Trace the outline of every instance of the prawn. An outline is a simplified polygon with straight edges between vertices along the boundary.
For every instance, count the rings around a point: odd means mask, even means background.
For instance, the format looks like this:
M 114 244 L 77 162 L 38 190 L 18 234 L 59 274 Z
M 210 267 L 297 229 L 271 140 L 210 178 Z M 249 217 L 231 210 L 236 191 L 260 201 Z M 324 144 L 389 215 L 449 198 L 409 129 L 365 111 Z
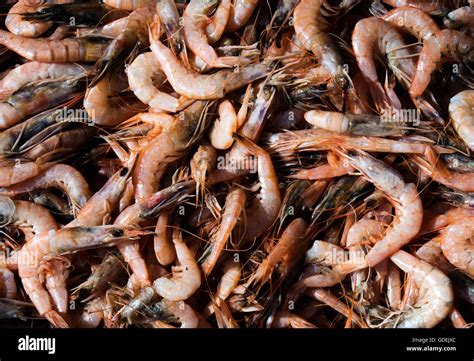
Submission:
M 225 57 L 219 57 L 215 51 L 209 43 L 208 37 L 206 33 L 206 28 L 210 25 L 207 20 L 207 16 L 218 4 L 218 0 L 192 0 L 187 6 L 183 15 L 183 30 L 185 42 L 192 52 L 198 56 L 206 63 L 210 66 L 216 68 L 225 68 L 243 65 L 248 62 L 245 58 L 227 56 Z M 222 5 L 227 7 L 230 12 L 230 1 L 224 0 Z M 217 40 L 214 28 L 213 40 Z
M 0 104 L 0 129 L 8 128 L 18 123 L 27 116 L 38 113 L 42 111 L 63 103 L 74 98 L 82 93 L 85 85 L 83 74 L 75 77 L 64 79 L 47 81 L 43 83 L 26 85 L 12 94 Z
M 173 242 L 175 246 L 177 258 L 179 262 L 179 266 L 172 266 L 172 279 L 161 277 L 154 281 L 153 286 L 157 294 L 170 301 L 182 301 L 187 299 L 193 294 L 194 294 L 201 284 L 201 271 L 193 255 L 182 239 L 181 231 L 178 229 L 173 229 Z
M 14 68 L 7 73 L 7 75 L 0 80 L 0 94 L 5 95 L 9 95 L 18 90 L 27 84 L 36 82 L 41 80 L 62 78 L 63 77 L 71 77 L 78 76 L 85 73 L 87 68 L 78 64 L 54 64 L 32 61 L 21 65 Z
M 153 7 L 143 7 L 137 9 L 126 17 L 114 21 L 102 27 L 99 33 L 103 36 L 108 36 L 113 38 L 109 45 L 101 57 L 97 61 L 95 65 L 96 74 L 91 82 L 91 86 L 96 85 L 111 68 L 114 62 L 122 56 L 124 56 L 126 51 L 131 51 L 138 43 L 148 45 L 149 41 L 148 36 L 148 25 L 153 22 L 156 15 L 156 9 Z
M 103 36 L 88 36 L 58 40 L 38 39 L 22 37 L 0 29 L 0 44 L 6 47 L 21 56 L 29 60 L 48 63 L 96 62 L 99 59 L 106 49 L 111 39 Z
M 170 123 L 167 129 L 154 138 L 141 150 L 134 169 L 133 178 L 136 199 L 140 200 L 145 198 L 155 192 L 169 164 L 182 156 L 189 147 L 202 136 L 207 116 L 206 112 L 207 108 L 206 102 L 201 101 L 194 103 L 176 116 Z
M 272 272 L 278 265 L 289 261 L 297 252 L 296 250 L 305 244 L 304 240 L 307 224 L 302 218 L 297 218 L 291 222 L 282 234 L 278 242 L 252 275 L 247 282 L 245 287 L 247 288 L 251 285 L 262 285 L 270 279 Z
M 176 54 L 180 54 L 182 52 L 186 50 L 184 39 L 181 31 L 182 25 L 180 22 L 180 16 L 177 9 L 175 2 L 172 0 L 156 0 L 156 6 L 157 12 L 161 22 L 164 26 L 166 32 Z
M 83 207 L 91 196 L 88 184 L 80 172 L 73 167 L 65 164 L 57 164 L 45 170 L 33 178 L 24 181 L 11 186 L 1 189 L 2 194 L 10 196 L 15 196 L 20 194 L 29 193 L 39 188 L 46 188 L 53 187 L 58 188 L 67 194 L 74 207 Z
M 241 266 L 239 262 L 235 262 L 233 259 L 229 259 L 224 263 L 223 272 L 224 272 L 217 287 L 216 293 L 213 299 L 224 301 L 230 296 L 232 292 L 237 286 L 241 278 L 242 274 Z M 214 302 L 211 301 L 201 313 L 204 318 L 210 317 L 215 311 L 214 306 Z
M 380 111 L 391 107 L 397 109 L 401 109 L 401 104 L 396 94 L 389 88 L 385 89 L 379 81 L 373 56 L 375 49 L 382 54 L 387 54 L 390 59 L 403 59 L 403 62 L 399 61 L 397 64 L 403 67 L 400 69 L 395 68 L 390 60 L 389 65 L 394 73 L 398 73 L 402 71 L 409 74 L 409 71 L 403 70 L 409 65 L 405 65 L 406 58 L 411 56 L 410 52 L 406 49 L 406 45 L 400 33 L 389 23 L 379 18 L 372 17 L 363 19 L 357 22 L 352 35 L 352 43 L 357 62 L 365 80 L 369 88 L 370 93 L 377 108 Z
M 341 134 L 347 134 L 365 136 L 401 136 L 407 131 L 402 125 L 396 122 L 385 122 L 383 118 L 380 116 L 365 114 L 357 114 L 343 113 L 319 110 L 312 110 L 304 113 L 304 120 L 318 128 Z
M 19 229 L 23 231 L 27 242 L 35 236 L 48 231 L 58 229 L 57 223 L 51 213 L 41 206 L 31 202 L 19 200 L 13 200 L 1 194 L 0 199 L 0 226 L 11 225 L 17 225 Z
M 204 194 L 206 189 L 205 183 L 210 173 L 215 167 L 217 159 L 217 153 L 213 146 L 209 144 L 201 144 L 198 148 L 191 161 L 191 175 L 196 182 L 196 195 L 198 200 L 199 193 Z
M 425 157 L 416 156 L 413 158 L 415 163 L 420 169 L 424 173 L 430 177 L 435 181 L 440 183 L 448 187 L 465 192 L 474 192 L 474 180 L 470 173 L 453 172 L 449 170 L 433 149 L 427 148 L 424 153 Z
M 246 24 L 252 15 L 252 14 L 260 1 L 258 0 L 234 0 L 233 5 L 231 9 L 228 22 L 226 26 L 226 32 L 234 32 Z
M 150 28 L 151 49 L 160 64 L 162 69 L 173 88 L 178 93 L 191 99 L 217 99 L 222 98 L 228 93 L 238 89 L 254 81 L 264 77 L 268 74 L 268 65 L 264 63 L 255 64 L 242 67 L 237 71 L 227 69 L 221 70 L 213 74 L 209 74 L 203 75 L 192 71 L 183 66 L 172 52 L 164 45 L 159 40 L 159 24 L 153 23 Z
M 13 34 L 25 37 L 34 38 L 41 36 L 44 33 L 52 26 L 52 22 L 36 21 L 26 20 L 22 17 L 26 14 L 33 13 L 45 8 L 40 6 L 32 6 L 27 4 L 23 1 L 19 1 L 13 5 L 9 11 L 5 20 L 5 25 L 8 30 Z
M 165 111 L 174 113 L 183 109 L 191 103 L 187 98 L 182 96 L 178 98 L 159 90 L 155 83 L 160 85 L 166 81 L 166 77 L 160 68 L 160 64 L 152 52 L 140 54 L 126 69 L 130 88 L 138 98 L 144 103 L 149 105 L 153 111 Z
M 439 29 L 439 27 L 433 19 L 424 11 L 412 6 L 403 6 L 395 8 L 381 18 L 397 27 L 402 29 L 411 34 L 421 41 L 425 41 L 436 33 Z
M 210 252 L 207 256 L 205 251 L 205 259 L 201 266 L 205 275 L 209 275 L 212 271 L 221 255 L 228 240 L 244 209 L 247 197 L 245 191 L 239 187 L 232 187 L 227 194 L 225 208 L 217 231 L 212 237 L 210 246 Z
M 336 145 L 349 149 L 358 149 L 373 152 L 396 153 L 423 154 L 433 145 L 417 141 L 410 141 L 406 139 L 402 141 L 379 137 L 355 136 L 349 136 L 326 131 L 321 129 L 307 129 L 274 134 L 269 138 L 270 148 L 272 153 L 278 153 L 283 157 L 292 158 L 296 152 L 333 150 Z M 443 148 L 435 148 L 442 153 L 451 153 L 451 151 Z
M 97 191 L 93 196 L 88 198 L 82 205 L 74 220 L 67 225 L 68 227 L 89 226 L 98 226 L 103 224 L 107 224 L 111 217 L 111 213 L 117 206 L 121 196 L 125 189 L 131 171 L 127 168 L 122 168 L 113 175 L 100 190 Z
M 39 267 L 45 258 L 79 251 L 88 248 L 102 246 L 105 244 L 111 244 L 128 237 L 133 237 L 137 235 L 137 231 L 129 231 L 122 228 L 107 226 L 100 227 L 82 227 L 64 228 L 58 231 L 53 231 L 41 234 L 36 236 L 24 245 L 19 252 L 19 260 L 25 260 L 18 263 L 19 274 L 26 292 L 37 309 L 40 314 L 45 317 L 56 327 L 68 327 L 68 325 L 62 317 L 53 309 L 49 299 L 49 295 L 43 288 L 39 272 Z
M 389 258 L 401 269 L 412 276 L 415 283 L 420 290 L 413 307 L 403 312 L 399 319 L 395 322 L 395 327 L 400 328 L 431 328 L 435 326 L 449 314 L 453 306 L 453 288 L 450 279 L 442 272 L 436 268 L 412 255 L 404 251 L 398 251 Z
M 116 96 L 121 84 L 107 76 L 103 78 L 94 86 L 87 90 L 84 100 L 84 107 L 87 113 L 94 123 L 104 126 L 114 126 L 128 119 L 135 114 L 140 111 L 143 106 L 140 102 L 135 101 L 128 105 L 127 100 Z
M 466 217 L 451 224 L 441 233 L 439 238 L 442 251 L 444 255 L 452 265 L 469 275 L 472 278 L 474 278 L 474 247 L 472 240 L 474 233 L 474 226 L 473 228 L 474 217 Z
M 450 99 L 449 110 L 450 117 L 456 131 L 461 138 L 472 151 L 474 151 L 474 90 L 466 90 L 457 94 Z
M 83 147 L 85 142 L 92 138 L 95 133 L 94 129 L 90 127 L 79 126 L 79 127 L 55 134 L 46 139 L 42 142 L 38 140 L 43 134 L 39 134 L 21 146 L 19 150 L 25 159 L 36 160 L 42 157 L 62 160 L 61 156 L 65 157 L 66 155 L 70 154 Z
M 318 18 L 321 11 L 325 0 L 301 0 L 294 10 L 293 15 L 293 20 L 295 32 L 297 37 L 305 49 L 312 51 L 319 59 L 322 65 L 332 76 L 338 84 L 345 86 L 347 74 L 345 72 L 343 66 L 344 62 L 341 56 L 338 52 L 335 45 L 330 36 L 321 29 L 323 24 L 327 24 L 326 20 Z
M 457 61 L 468 63 L 474 61 L 474 39 L 471 37 L 458 31 L 450 29 L 444 29 L 437 32 L 424 42 L 418 61 L 416 69 L 409 91 L 410 95 L 415 98 L 421 96 L 428 86 L 431 80 L 432 75 L 442 64 L 443 57 L 450 57 Z
M 242 240 L 243 245 L 248 244 L 261 235 L 270 227 L 277 217 L 281 204 L 281 197 L 277 178 L 270 155 L 265 150 L 258 146 L 249 139 L 237 134 L 236 137 L 237 142 L 249 153 L 257 158 L 257 169 L 259 181 L 261 189 L 259 194 L 245 210 L 245 216 L 246 220 L 245 224 L 240 223 L 239 227 L 245 228 L 245 234 Z

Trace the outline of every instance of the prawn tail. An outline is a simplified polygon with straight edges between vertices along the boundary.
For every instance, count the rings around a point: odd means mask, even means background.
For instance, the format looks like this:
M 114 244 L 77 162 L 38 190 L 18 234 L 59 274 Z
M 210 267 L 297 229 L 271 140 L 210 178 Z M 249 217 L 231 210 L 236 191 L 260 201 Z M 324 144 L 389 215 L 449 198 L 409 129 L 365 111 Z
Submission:
M 57 328 L 70 328 L 70 326 L 66 320 L 57 312 L 53 310 L 51 310 L 47 312 L 44 316 L 51 324 Z

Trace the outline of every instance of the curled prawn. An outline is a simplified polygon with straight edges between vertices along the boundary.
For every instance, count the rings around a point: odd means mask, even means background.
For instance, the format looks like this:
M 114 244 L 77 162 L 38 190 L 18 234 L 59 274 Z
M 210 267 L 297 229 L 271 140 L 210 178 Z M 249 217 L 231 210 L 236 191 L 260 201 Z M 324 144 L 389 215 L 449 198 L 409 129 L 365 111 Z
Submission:
M 13 225 L 18 227 L 25 235 L 26 242 L 35 236 L 58 228 L 57 223 L 51 213 L 41 206 L 28 201 L 16 200 L 11 199 L 2 195 L 0 198 L 0 221 L 1 226 L 8 225 Z
M 423 157 L 417 155 L 413 158 L 415 163 L 420 169 L 424 173 L 430 177 L 435 181 L 440 183 L 448 187 L 465 192 L 474 192 L 474 180 L 470 173 L 455 172 L 448 169 L 446 165 L 434 150 L 430 148 L 427 148 Z
M 466 217 L 451 224 L 441 233 L 439 238 L 442 251 L 451 264 L 467 274 L 472 278 L 474 278 L 474 247 L 472 240 L 474 233 L 474 226 L 473 228 L 474 217 Z
M 236 135 L 237 142 L 248 152 L 257 158 L 257 171 L 261 189 L 259 194 L 245 210 L 246 221 L 240 225 L 245 230 L 245 234 L 242 240 L 243 245 L 250 243 L 256 238 L 262 235 L 267 229 L 276 219 L 282 203 L 277 177 L 275 171 L 270 155 L 263 149 L 248 139 L 238 135 Z
M 372 17 L 363 19 L 357 22 L 352 35 L 352 43 L 357 62 L 365 80 L 369 86 L 369 90 L 376 106 L 379 110 L 391 107 L 400 109 L 401 105 L 400 101 L 392 89 L 384 89 L 378 78 L 373 54 L 375 49 L 383 54 L 387 54 L 391 58 L 405 59 L 411 55 L 406 48 L 405 43 L 400 33 L 389 23 L 379 18 Z M 393 73 L 401 71 L 392 66 Z M 389 60 L 389 66 L 393 64 Z M 398 62 L 403 66 L 403 62 Z M 405 73 L 410 73 L 406 70 Z
M 129 84 L 131 89 L 134 93 L 143 103 L 147 104 L 155 111 L 166 111 L 174 113 L 181 110 L 189 104 L 189 100 L 184 97 L 177 98 L 165 92 L 159 90 L 159 86 L 166 81 L 166 77 L 160 68 L 160 64 L 152 52 L 139 55 L 126 69 Z
M 209 43 L 208 37 L 205 29 L 210 25 L 207 21 L 207 14 L 218 5 L 218 0 L 192 0 L 187 6 L 183 15 L 183 30 L 186 43 L 189 48 L 206 63 L 212 67 L 218 68 L 223 67 L 225 68 L 243 65 L 248 61 L 244 58 L 234 57 L 219 57 L 216 52 Z M 223 3 L 230 11 L 230 1 L 224 0 Z M 217 41 L 217 34 L 214 32 L 212 40 Z
M 412 97 L 416 97 L 421 96 L 428 86 L 431 80 L 433 74 L 442 64 L 443 58 L 447 57 L 452 58 L 457 61 L 468 63 L 474 61 L 474 39 L 471 37 L 458 31 L 450 29 L 444 29 L 437 32 L 423 43 L 423 47 L 418 60 L 417 66 L 409 92 Z
M 344 62 L 337 50 L 333 41 L 329 35 L 322 30 L 323 26 L 328 23 L 324 19 L 320 19 L 319 13 L 324 5 L 324 1 L 320 0 L 301 0 L 294 10 L 293 16 L 294 20 L 294 26 L 295 32 L 299 40 L 307 50 L 311 51 L 319 58 L 321 63 L 337 82 L 344 85 L 346 76 L 343 66 Z
M 84 107 L 91 120 L 100 125 L 107 126 L 114 126 L 126 120 L 143 109 L 140 102 L 134 101 L 130 104 L 127 104 L 127 99 L 119 97 L 118 93 L 121 89 L 121 84 L 108 77 L 104 77 L 94 86 L 87 90 L 84 100 Z
M 32 6 L 27 4 L 23 1 L 19 1 L 11 7 L 5 20 L 5 25 L 8 30 L 12 33 L 16 35 L 33 38 L 39 37 L 44 33 L 52 26 L 52 22 L 34 21 L 23 19 L 23 14 L 33 13 L 41 10 L 44 7 L 38 6 Z
M 251 82 L 261 78 L 268 74 L 268 66 L 264 63 L 249 65 L 241 68 L 236 71 L 228 69 L 221 70 L 213 74 L 203 75 L 193 72 L 182 65 L 170 49 L 169 49 L 159 41 L 159 25 L 153 24 L 150 29 L 151 49 L 160 64 L 162 69 L 166 75 L 167 79 L 177 93 L 192 99 L 216 99 L 221 98 L 228 93 L 244 86 Z
M 88 183 L 84 178 L 81 173 L 71 166 L 63 164 L 57 164 L 39 174 L 33 178 L 6 188 L 1 189 L 1 193 L 12 196 L 31 192 L 39 188 L 44 188 L 55 187 L 60 189 L 66 193 L 74 207 L 79 208 L 85 205 L 91 196 Z
M 418 39 L 424 41 L 434 35 L 439 29 L 439 27 L 433 19 L 424 11 L 411 6 L 404 6 L 400 7 L 397 7 L 386 14 L 381 18 L 415 36 Z
M 398 251 L 389 258 L 399 267 L 412 276 L 415 284 L 421 289 L 413 307 L 403 312 L 399 319 L 395 322 L 395 327 L 402 328 L 431 328 L 435 326 L 445 318 L 450 312 L 453 306 L 453 288 L 450 279 L 442 272 L 436 268 L 412 255 L 404 251 Z
M 470 149 L 474 151 L 474 90 L 466 90 L 459 93 L 450 99 L 449 110 L 450 116 L 456 131 Z
M 175 246 L 177 258 L 179 262 L 179 266 L 173 266 L 172 269 L 173 274 L 171 279 L 163 277 L 154 281 L 153 286 L 157 294 L 170 301 L 182 301 L 188 299 L 199 287 L 201 283 L 201 271 L 192 253 L 182 239 L 181 231 L 178 229 L 173 230 L 173 242 Z

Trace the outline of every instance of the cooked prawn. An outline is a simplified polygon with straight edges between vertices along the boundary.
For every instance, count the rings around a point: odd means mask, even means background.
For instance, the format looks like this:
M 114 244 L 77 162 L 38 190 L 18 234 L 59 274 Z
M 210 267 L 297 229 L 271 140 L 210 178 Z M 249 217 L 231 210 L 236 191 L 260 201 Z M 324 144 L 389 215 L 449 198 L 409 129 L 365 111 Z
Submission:
M 450 116 L 454 126 L 454 128 L 458 134 L 464 141 L 469 148 L 474 151 L 474 90 L 466 90 L 459 93 L 450 99 L 449 110 Z
M 155 84 L 161 85 L 166 79 L 165 74 L 161 71 L 159 63 L 153 53 L 150 52 L 139 55 L 126 69 L 126 71 L 131 89 L 137 97 L 144 103 L 149 105 L 153 111 L 166 111 L 174 113 L 181 110 L 189 104 L 191 101 L 184 97 L 177 98 L 165 92 L 161 91 Z
M 30 242 L 26 243 L 19 252 L 19 260 L 18 264 L 19 274 L 26 292 L 27 293 L 40 314 L 47 318 L 51 323 L 57 327 L 69 327 L 64 320 L 56 311 L 54 311 L 50 302 L 48 293 L 43 288 L 41 282 L 38 267 L 46 256 L 50 257 L 67 253 L 76 252 L 80 250 L 114 242 L 137 234 L 137 231 L 125 231 L 121 228 L 109 226 L 102 227 L 76 228 L 66 228 L 59 230 L 41 234 L 33 238 Z
M 404 251 L 398 251 L 389 258 L 404 271 L 408 273 L 412 276 L 415 283 L 420 289 L 419 294 L 413 307 L 403 312 L 399 320 L 395 323 L 395 327 L 402 328 L 430 328 L 435 326 L 449 314 L 453 306 L 453 288 L 450 280 L 446 275 L 436 268 L 408 253 Z
M 207 16 L 218 4 L 218 0 L 192 0 L 187 6 L 183 15 L 183 27 L 184 37 L 187 45 L 193 53 L 200 57 L 205 62 L 212 67 L 218 68 L 223 67 L 225 68 L 243 65 L 248 62 L 246 58 L 234 57 L 219 57 L 215 51 L 209 43 L 208 37 L 206 33 L 206 28 L 208 25 Z M 229 8 L 230 3 L 228 0 L 224 0 L 225 5 Z
M 474 39 L 471 37 L 458 31 L 450 29 L 444 29 L 437 32 L 424 42 L 422 50 L 419 57 L 416 72 L 410 87 L 409 92 L 412 97 L 416 97 L 421 96 L 428 86 L 431 80 L 433 74 L 442 64 L 443 58 L 448 57 L 453 58 L 454 60 L 468 63 L 474 61 Z
M 245 191 L 239 187 L 233 187 L 227 194 L 225 206 L 217 232 L 212 236 L 210 247 L 210 253 L 205 259 L 201 266 L 205 275 L 209 275 L 215 266 L 226 244 L 232 233 L 232 231 L 240 218 L 247 198 Z
M 443 253 L 452 265 L 469 275 L 470 277 L 474 277 L 474 247 L 472 240 L 474 233 L 474 217 L 466 217 L 449 225 L 440 235 L 440 243 Z
M 201 283 L 201 271 L 193 255 L 182 239 L 181 231 L 178 229 L 173 229 L 173 240 L 176 250 L 177 259 L 179 262 L 179 266 L 173 266 L 172 269 L 173 274 L 171 279 L 163 277 L 154 281 L 153 286 L 157 294 L 170 301 L 182 301 L 188 299 L 199 287 Z
M 436 33 L 439 29 L 439 28 L 435 21 L 424 11 L 412 6 L 402 6 L 394 9 L 389 12 L 382 17 L 383 19 L 415 36 L 419 41 L 425 41 Z
M 65 164 L 57 164 L 39 174 L 33 178 L 27 180 L 2 189 L 1 193 L 11 196 L 31 192 L 39 188 L 44 188 L 55 187 L 60 189 L 66 193 L 74 207 L 79 208 L 85 205 L 91 196 L 88 184 L 80 172 L 73 167 Z
M 222 98 L 227 93 L 233 91 L 246 85 L 251 82 L 266 76 L 268 73 L 268 66 L 264 63 L 245 66 L 237 71 L 227 69 L 221 70 L 213 74 L 203 75 L 194 72 L 183 66 L 172 52 L 164 45 L 159 40 L 159 32 L 157 24 L 153 24 L 150 29 L 151 49 L 155 55 L 174 90 L 178 93 L 189 98 L 196 99 L 215 99 Z
M 45 7 L 38 6 L 32 6 L 27 4 L 23 1 L 19 1 L 11 7 L 5 20 L 5 25 L 8 30 L 12 33 L 16 35 L 32 38 L 35 38 L 40 36 L 48 30 L 52 26 L 52 22 L 34 21 L 23 19 L 23 14 L 32 13 L 39 11 Z

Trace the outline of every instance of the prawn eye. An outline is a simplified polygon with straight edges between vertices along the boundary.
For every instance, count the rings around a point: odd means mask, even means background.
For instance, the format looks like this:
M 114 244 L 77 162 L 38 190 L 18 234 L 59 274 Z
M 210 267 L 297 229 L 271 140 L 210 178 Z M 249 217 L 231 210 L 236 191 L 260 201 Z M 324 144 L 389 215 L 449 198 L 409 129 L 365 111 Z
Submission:
M 124 235 L 124 231 L 120 229 L 115 229 L 111 231 L 111 235 L 114 237 L 120 237 Z

